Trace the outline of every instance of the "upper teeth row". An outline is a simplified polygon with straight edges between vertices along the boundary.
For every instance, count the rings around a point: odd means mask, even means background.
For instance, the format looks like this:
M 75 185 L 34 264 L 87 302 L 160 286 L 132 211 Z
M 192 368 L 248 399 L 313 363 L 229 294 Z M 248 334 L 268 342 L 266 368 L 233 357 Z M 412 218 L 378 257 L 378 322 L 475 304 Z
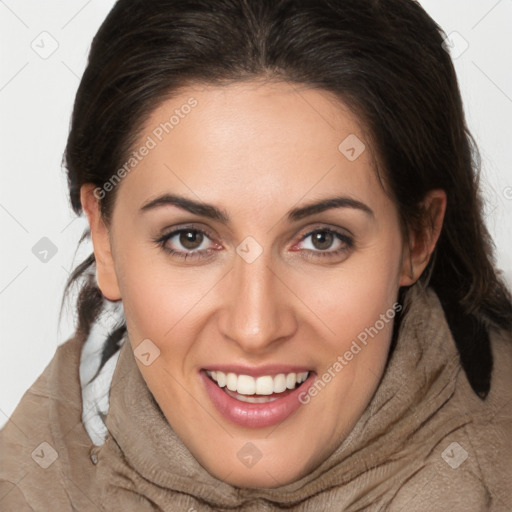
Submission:
M 246 395 L 251 395 L 255 394 L 264 395 L 270 395 L 273 393 L 280 393 L 287 389 L 294 389 L 296 384 L 300 384 L 307 379 L 309 372 L 292 373 L 286 374 L 282 373 L 273 377 L 269 375 L 255 378 L 248 375 L 238 375 L 234 373 L 225 373 L 221 371 L 207 371 L 207 373 L 221 388 L 225 386 L 231 391 Z

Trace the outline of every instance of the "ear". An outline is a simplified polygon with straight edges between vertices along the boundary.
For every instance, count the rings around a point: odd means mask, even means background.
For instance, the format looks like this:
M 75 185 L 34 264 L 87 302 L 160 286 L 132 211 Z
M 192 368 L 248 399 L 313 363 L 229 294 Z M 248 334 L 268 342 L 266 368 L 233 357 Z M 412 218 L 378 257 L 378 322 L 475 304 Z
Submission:
M 436 189 L 429 191 L 422 202 L 424 214 L 424 221 L 420 230 L 409 230 L 409 239 L 406 243 L 404 249 L 400 286 L 408 286 L 414 284 L 419 278 L 425 269 L 433 253 L 441 232 L 446 209 L 447 200 L 445 191 Z
M 102 294 L 108 299 L 112 301 L 116 301 L 121 299 L 117 276 L 115 272 L 114 261 L 111 248 L 111 243 L 108 229 L 101 215 L 99 200 L 94 193 L 95 185 L 89 183 L 82 185 L 80 192 L 80 198 L 82 207 L 87 217 L 91 233 L 96 263 L 97 282 Z

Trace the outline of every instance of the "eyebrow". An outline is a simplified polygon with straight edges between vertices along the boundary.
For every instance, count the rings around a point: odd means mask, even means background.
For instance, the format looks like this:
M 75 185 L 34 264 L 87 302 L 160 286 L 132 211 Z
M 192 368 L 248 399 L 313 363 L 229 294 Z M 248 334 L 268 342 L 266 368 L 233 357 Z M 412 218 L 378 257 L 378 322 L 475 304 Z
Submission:
M 229 215 L 223 210 L 213 205 L 189 199 L 182 196 L 171 194 L 164 194 L 144 204 L 140 209 L 143 213 L 148 211 L 167 206 L 174 206 L 196 215 L 200 216 L 226 224 L 229 224 L 230 220 Z M 340 196 L 335 197 L 327 198 L 290 210 L 286 216 L 288 222 L 294 222 L 313 215 L 335 208 L 349 208 L 362 211 L 374 219 L 374 212 L 365 204 L 357 200 L 348 197 Z

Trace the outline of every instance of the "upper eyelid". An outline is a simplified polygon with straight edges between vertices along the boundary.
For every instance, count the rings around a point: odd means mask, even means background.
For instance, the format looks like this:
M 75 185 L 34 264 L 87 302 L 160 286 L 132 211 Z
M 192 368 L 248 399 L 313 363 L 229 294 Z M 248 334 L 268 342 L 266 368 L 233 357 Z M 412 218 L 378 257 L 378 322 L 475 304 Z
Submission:
M 206 235 L 210 238 L 214 238 L 206 228 L 189 225 L 182 226 L 174 227 L 172 229 L 166 230 L 164 229 L 162 233 L 157 239 L 167 239 L 171 238 L 177 234 L 181 232 L 189 230 L 190 231 L 195 231 L 200 232 Z
M 337 228 L 324 225 L 308 229 L 302 236 L 302 237 L 311 235 L 313 233 L 317 231 L 326 231 L 345 236 L 348 238 L 354 238 L 354 236 L 350 231 L 345 228 Z

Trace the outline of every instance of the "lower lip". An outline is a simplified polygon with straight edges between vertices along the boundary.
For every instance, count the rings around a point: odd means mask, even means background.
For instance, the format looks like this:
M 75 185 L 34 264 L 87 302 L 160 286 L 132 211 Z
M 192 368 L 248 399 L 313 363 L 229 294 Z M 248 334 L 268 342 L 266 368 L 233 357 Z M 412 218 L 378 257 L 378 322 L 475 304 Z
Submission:
M 314 374 L 311 372 L 307 380 L 301 385 L 290 393 L 271 402 L 263 403 L 254 403 L 242 402 L 230 396 L 206 375 L 205 371 L 201 371 L 200 374 L 206 387 L 206 390 L 211 400 L 221 414 L 230 421 L 241 426 L 252 428 L 261 428 L 274 425 L 283 421 L 297 411 L 302 404 L 299 400 L 299 395 L 307 391 L 314 380 Z

